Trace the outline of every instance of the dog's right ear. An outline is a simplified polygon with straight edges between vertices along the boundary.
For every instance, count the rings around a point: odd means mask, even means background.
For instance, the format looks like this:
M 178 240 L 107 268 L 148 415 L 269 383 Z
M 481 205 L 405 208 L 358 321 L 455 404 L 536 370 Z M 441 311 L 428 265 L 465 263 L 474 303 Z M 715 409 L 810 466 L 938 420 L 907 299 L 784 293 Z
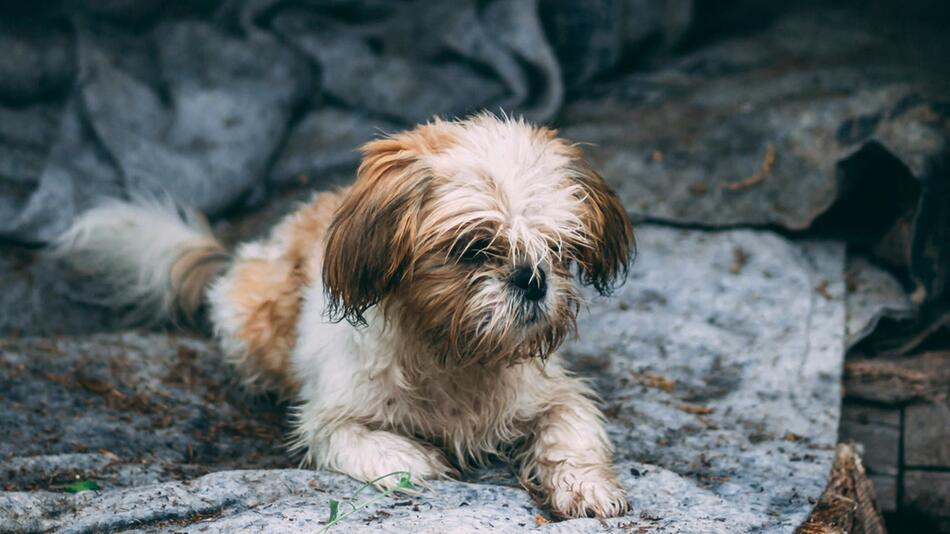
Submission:
M 328 312 L 332 320 L 345 319 L 354 324 L 365 324 L 363 313 L 370 307 L 376 304 L 410 272 L 420 210 L 430 182 L 430 176 L 419 157 L 430 149 L 426 145 L 427 137 L 417 130 L 370 142 L 362 147 L 363 157 L 355 183 L 339 207 L 328 230 L 323 266 L 323 277 Z

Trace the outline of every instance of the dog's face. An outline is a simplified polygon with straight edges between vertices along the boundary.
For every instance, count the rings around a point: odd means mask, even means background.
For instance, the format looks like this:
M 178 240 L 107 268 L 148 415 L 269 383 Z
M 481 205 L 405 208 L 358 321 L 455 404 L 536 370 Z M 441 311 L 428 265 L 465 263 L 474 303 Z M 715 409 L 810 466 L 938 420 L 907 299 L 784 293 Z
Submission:
M 386 317 L 433 349 L 441 363 L 508 362 L 521 358 L 547 356 L 573 328 L 580 300 L 576 278 L 605 294 L 625 276 L 634 245 L 633 232 L 624 209 L 603 179 L 589 168 L 576 147 L 556 137 L 554 131 L 487 115 L 460 122 L 434 122 L 395 136 L 367 144 L 356 182 L 337 212 L 328 232 L 324 261 L 324 281 L 331 315 L 360 324 L 366 309 L 378 303 Z

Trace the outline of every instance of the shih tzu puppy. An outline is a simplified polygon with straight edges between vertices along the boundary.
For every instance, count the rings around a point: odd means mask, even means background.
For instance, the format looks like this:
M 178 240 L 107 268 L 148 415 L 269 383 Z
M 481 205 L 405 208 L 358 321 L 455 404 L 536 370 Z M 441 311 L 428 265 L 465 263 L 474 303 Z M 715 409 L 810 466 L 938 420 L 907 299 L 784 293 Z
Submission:
M 522 481 L 556 514 L 563 517 L 618 516 L 629 506 L 612 468 L 612 449 L 590 389 L 564 369 L 555 351 L 572 330 L 581 300 L 578 284 L 589 284 L 605 295 L 625 277 L 635 241 L 627 214 L 613 191 L 585 162 L 578 148 L 556 136 L 556 131 L 486 114 L 453 122 L 439 120 L 366 144 L 355 184 L 338 192 L 321 192 L 278 225 L 266 239 L 243 244 L 230 256 L 200 217 L 159 201 L 108 202 L 81 215 L 57 243 L 57 251 L 81 271 L 108 276 L 116 289 L 115 303 L 147 307 L 153 315 L 206 313 L 224 351 L 247 382 L 293 395 L 299 403 L 294 414 L 294 442 L 309 464 L 365 480 L 404 470 L 417 480 L 443 478 L 497 454 L 512 460 Z

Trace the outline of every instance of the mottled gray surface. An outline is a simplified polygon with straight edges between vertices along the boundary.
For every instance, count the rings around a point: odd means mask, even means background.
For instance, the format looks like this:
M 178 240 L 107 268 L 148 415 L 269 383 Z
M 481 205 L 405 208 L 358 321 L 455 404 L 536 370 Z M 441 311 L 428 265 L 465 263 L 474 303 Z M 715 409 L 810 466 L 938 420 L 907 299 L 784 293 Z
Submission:
M 603 398 L 621 481 L 630 490 L 631 515 L 605 522 L 612 527 L 646 528 L 651 532 L 790 532 L 804 519 L 824 488 L 833 458 L 840 399 L 839 383 L 845 340 L 844 246 L 835 242 L 792 243 L 770 232 L 738 231 L 711 233 L 644 226 L 639 231 L 640 257 L 627 284 L 611 299 L 594 298 L 578 322 L 582 336 L 564 349 L 571 367 L 591 379 Z M 130 333 L 79 338 L 7 340 L 0 351 L 0 416 L 0 468 L 6 491 L 0 495 L 0 529 L 122 530 L 228 532 L 239 530 L 314 532 L 327 517 L 329 498 L 345 496 L 358 485 L 342 476 L 295 470 L 295 460 L 280 453 L 282 407 L 266 400 L 250 401 L 233 392 L 233 377 L 203 340 Z M 538 524 L 536 516 L 547 517 L 502 466 L 468 474 L 470 482 L 440 482 L 418 497 L 389 499 L 347 520 L 341 531 L 523 531 L 529 528 L 568 532 L 603 531 L 603 523 L 592 519 Z M 77 479 L 97 481 L 103 491 L 63 494 L 64 484 Z M 271 470 L 227 471 L 255 467 Z
M 284 408 L 267 399 L 245 398 L 236 386 L 233 374 L 219 360 L 219 353 L 206 341 L 179 336 L 137 333 L 72 338 L 8 340 L 1 342 L 3 371 L 0 386 L 4 409 L 0 413 L 0 481 L 11 489 L 61 488 L 79 473 L 92 473 L 112 487 L 144 484 L 172 478 L 193 477 L 214 469 L 288 466 L 282 447 Z

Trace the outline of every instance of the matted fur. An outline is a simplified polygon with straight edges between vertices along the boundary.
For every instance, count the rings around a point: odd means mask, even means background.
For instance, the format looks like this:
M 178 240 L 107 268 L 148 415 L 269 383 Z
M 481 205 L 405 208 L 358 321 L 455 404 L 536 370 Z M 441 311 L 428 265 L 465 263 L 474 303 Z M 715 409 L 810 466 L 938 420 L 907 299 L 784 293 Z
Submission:
M 483 114 L 456 123 L 439 120 L 368 144 L 353 187 L 316 196 L 260 241 L 239 246 L 227 271 L 212 282 L 193 273 L 222 249 L 191 221 L 160 210 L 148 212 L 178 233 L 164 239 L 161 260 L 145 249 L 143 228 L 123 229 L 122 247 L 103 246 L 140 206 L 119 203 L 80 220 L 68 236 L 96 234 L 97 239 L 65 239 L 62 251 L 126 273 L 145 273 L 133 292 L 191 308 L 195 299 L 189 276 L 206 284 L 209 314 L 224 350 L 248 382 L 296 396 L 293 448 L 302 452 L 305 462 L 368 480 L 396 471 L 409 471 L 417 481 L 447 476 L 499 454 L 517 464 L 521 480 L 559 516 L 619 516 L 628 506 L 612 469 L 612 451 L 590 389 L 564 370 L 555 350 L 574 329 L 580 299 L 577 282 L 589 284 L 604 294 L 625 277 L 634 246 L 633 231 L 620 202 L 601 177 L 588 166 L 577 147 L 558 138 L 553 130 Z M 541 290 L 530 300 L 514 283 L 515 272 L 530 273 L 528 283 Z

